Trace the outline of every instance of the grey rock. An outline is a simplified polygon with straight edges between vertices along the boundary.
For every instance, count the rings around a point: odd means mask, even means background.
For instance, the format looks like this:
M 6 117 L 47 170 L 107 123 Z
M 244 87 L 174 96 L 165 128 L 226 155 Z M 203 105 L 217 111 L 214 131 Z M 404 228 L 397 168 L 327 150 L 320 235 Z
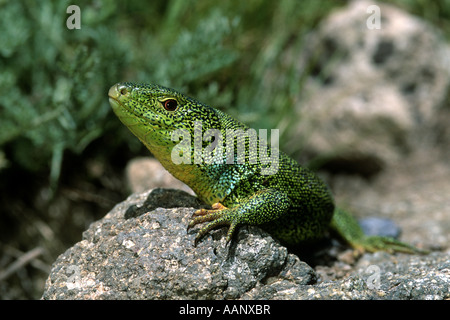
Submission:
M 286 281 L 282 281 L 266 286 L 256 288 L 243 296 L 247 299 L 296 299 L 315 300 L 319 299 L 344 300 L 359 300 L 363 299 L 378 300 L 441 300 L 450 298 L 450 261 L 448 253 L 434 253 L 427 256 L 410 256 L 406 255 L 394 256 L 382 252 L 374 254 L 367 254 L 359 262 L 356 270 L 343 279 L 324 282 L 312 285 L 295 285 Z
M 178 190 L 155 189 L 148 192 L 132 195 L 125 201 L 119 204 L 102 219 L 92 224 L 83 235 L 83 240 L 58 257 L 46 282 L 43 299 L 445 299 L 450 297 L 450 261 L 448 253 L 434 253 L 428 256 L 389 255 L 385 253 L 365 254 L 344 278 L 322 281 L 315 271 L 258 227 L 241 227 L 230 247 L 225 246 L 225 229 L 218 230 L 205 237 L 196 248 L 192 246 L 196 231 L 185 232 L 187 224 L 194 207 L 155 208 L 155 203 L 165 204 L 163 200 L 191 204 L 199 208 L 197 198 Z M 140 213 L 125 219 L 125 213 L 134 207 L 135 213 L 142 209 Z
M 414 300 L 435 300 L 448 299 L 450 295 L 450 259 L 449 252 L 434 252 L 426 256 L 413 256 L 403 255 L 399 257 L 391 256 L 385 253 L 381 252 L 376 254 L 366 255 L 358 262 L 356 275 L 368 283 L 371 288 L 368 297 L 372 298 Z M 372 281 L 379 275 L 379 281 Z M 372 280 L 368 278 L 372 276 Z
M 288 150 L 303 150 L 303 155 L 327 155 L 341 166 L 346 162 L 348 171 L 371 166 L 374 173 L 379 172 L 385 164 L 403 160 L 420 144 L 428 144 L 449 131 L 442 118 L 450 116 L 446 107 L 450 85 L 450 47 L 439 32 L 426 22 L 391 5 L 372 1 L 358 0 L 330 14 L 308 38 L 300 56 L 287 49 L 285 59 L 295 65 L 300 73 L 312 69 L 297 100 L 296 107 L 300 120 L 288 143 Z M 366 26 L 370 15 L 366 10 L 373 5 L 379 6 L 381 15 L 381 29 L 370 29 Z
M 194 208 L 187 205 L 200 206 L 196 198 L 182 191 L 155 189 L 149 192 L 131 195 L 125 202 L 119 204 L 101 220 L 93 223 L 83 235 L 83 240 L 62 254 L 54 264 L 50 275 L 47 281 L 43 299 L 233 299 L 238 298 L 261 282 L 280 277 L 294 283 L 304 284 L 314 282 L 315 273 L 308 265 L 302 263 L 269 235 L 257 227 L 241 227 L 231 246 L 225 247 L 225 230 L 214 232 L 202 240 L 195 249 L 193 245 L 196 231 L 186 232 L 186 227 Z M 185 207 L 160 208 L 168 203 L 183 203 Z

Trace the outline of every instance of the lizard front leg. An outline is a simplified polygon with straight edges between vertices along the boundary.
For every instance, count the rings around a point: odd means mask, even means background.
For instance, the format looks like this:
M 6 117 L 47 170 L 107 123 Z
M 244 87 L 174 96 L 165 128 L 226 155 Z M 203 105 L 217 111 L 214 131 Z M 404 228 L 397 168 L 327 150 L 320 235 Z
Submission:
M 194 217 L 190 222 L 188 226 L 188 230 L 198 224 L 205 222 L 210 222 L 200 229 L 196 236 L 194 246 L 210 231 L 220 226 L 229 226 L 226 238 L 227 245 L 231 240 L 234 232 L 239 225 L 260 225 L 278 219 L 291 208 L 291 201 L 286 193 L 273 189 L 265 189 L 257 192 L 253 195 L 240 201 L 237 205 L 231 208 L 227 208 L 221 204 L 214 204 L 212 210 L 208 210 L 202 209 L 195 212 Z

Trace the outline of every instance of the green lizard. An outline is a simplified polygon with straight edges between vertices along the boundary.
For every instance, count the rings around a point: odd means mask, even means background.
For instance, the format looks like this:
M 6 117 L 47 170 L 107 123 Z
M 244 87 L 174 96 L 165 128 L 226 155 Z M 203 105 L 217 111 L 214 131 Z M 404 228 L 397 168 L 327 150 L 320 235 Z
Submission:
M 321 238 L 327 229 L 331 228 L 353 247 L 361 251 L 370 251 L 385 250 L 390 252 L 399 251 L 411 253 L 421 251 L 414 247 L 391 238 L 376 236 L 365 236 L 355 219 L 345 211 L 335 207 L 332 195 L 326 184 L 311 171 L 301 166 L 286 154 L 279 152 L 278 161 L 278 169 L 273 175 L 262 174 L 265 165 L 257 154 L 247 152 L 243 163 L 231 163 L 225 161 L 226 152 L 222 152 L 223 160 L 209 163 L 194 161 L 195 152 L 189 156 L 191 161 L 175 164 L 173 160 L 173 150 L 181 144 L 180 139 L 172 139 L 172 133 L 180 129 L 194 137 L 191 141 L 184 140 L 185 150 L 180 150 L 182 155 L 194 149 L 196 122 L 201 124 L 202 135 L 209 129 L 215 129 L 225 136 L 228 130 L 246 130 L 250 128 L 221 111 L 201 103 L 174 90 L 157 85 L 125 83 L 118 83 L 109 90 L 109 100 L 113 110 L 120 120 L 150 151 L 173 176 L 190 186 L 199 198 L 207 204 L 212 205 L 210 210 L 202 209 L 195 212 L 189 224 L 188 229 L 198 224 L 208 222 L 198 232 L 195 239 L 195 244 L 211 230 L 220 226 L 228 226 L 227 243 L 231 240 L 236 228 L 241 225 L 258 225 L 286 245 L 296 245 Z M 248 150 L 250 141 L 236 138 L 235 146 L 243 142 Z M 215 148 L 225 147 L 217 141 Z M 204 140 L 200 148 L 207 147 Z

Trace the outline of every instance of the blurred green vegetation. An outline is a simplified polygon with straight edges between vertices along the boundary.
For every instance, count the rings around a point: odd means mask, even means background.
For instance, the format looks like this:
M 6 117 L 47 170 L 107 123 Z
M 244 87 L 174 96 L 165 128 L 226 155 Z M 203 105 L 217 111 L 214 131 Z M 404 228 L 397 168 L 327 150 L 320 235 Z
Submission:
M 0 104 L 0 169 L 12 163 L 28 171 L 49 171 L 51 186 L 55 186 L 59 178 L 63 156 L 66 150 L 79 154 L 95 139 L 112 131 L 117 137 L 115 143 L 129 143 L 132 148 L 139 148 L 135 139 L 125 132 L 118 121 L 112 118 L 106 95 L 108 88 L 114 83 L 126 80 L 158 83 L 185 91 L 213 105 L 230 107 L 232 113 L 239 114 L 246 120 L 267 127 L 277 124 L 266 114 L 289 107 L 288 86 L 280 91 L 285 83 L 273 89 L 262 86 L 264 70 L 278 63 L 279 53 L 292 37 L 299 37 L 317 24 L 322 16 L 339 3 L 332 1 L 313 2 L 285 1 L 231 1 L 223 2 L 174 0 L 170 1 L 129 1 L 122 3 L 111 1 L 80 1 L 76 3 L 81 9 L 81 29 L 68 30 L 65 25 L 68 15 L 66 9 L 72 1 L 0 1 L 0 25 L 2 29 L 0 36 L 0 93 L 2 97 Z M 294 75 L 289 80 L 296 81 L 299 76 Z
M 114 83 L 126 80 L 158 83 L 184 91 L 207 103 L 223 108 L 254 127 L 281 128 L 281 135 L 290 124 L 289 115 L 293 96 L 301 92 L 301 82 L 306 74 L 291 69 L 281 61 L 280 56 L 287 45 L 297 42 L 296 49 L 300 53 L 303 37 L 318 24 L 329 11 L 346 3 L 345 1 L 280 1 L 260 0 L 244 1 L 236 0 L 219 2 L 182 0 L 127 1 L 122 3 L 114 1 L 0 1 L 0 95 L 0 170 L 12 163 L 28 171 L 47 171 L 53 187 L 58 180 L 65 150 L 80 154 L 93 141 L 106 134 L 114 132 L 114 144 L 127 143 L 135 150 L 142 147 L 112 116 L 106 97 L 107 90 Z M 390 1 L 428 19 L 443 30 L 449 30 L 450 1 L 395 0 Z M 71 3 L 81 7 L 81 30 L 66 29 L 67 8 Z M 267 70 L 273 70 L 272 75 L 279 78 L 267 80 Z

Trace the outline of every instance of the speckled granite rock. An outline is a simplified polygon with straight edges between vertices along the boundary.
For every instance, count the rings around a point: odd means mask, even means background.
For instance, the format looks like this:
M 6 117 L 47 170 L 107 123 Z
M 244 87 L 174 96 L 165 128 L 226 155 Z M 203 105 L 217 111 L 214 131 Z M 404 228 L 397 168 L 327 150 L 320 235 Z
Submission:
M 357 0 L 331 13 L 311 34 L 299 54 L 286 50 L 284 59 L 293 63 L 301 74 L 305 70 L 311 70 L 295 104 L 300 121 L 287 142 L 289 150 L 298 150 L 301 146 L 302 154 L 327 155 L 334 161 L 332 165 L 344 167 L 340 170 L 366 170 L 365 175 L 376 174 L 385 164 L 403 160 L 420 144 L 428 144 L 442 136 L 441 131 L 448 133 L 448 126 L 442 119 L 449 116 L 447 105 L 450 85 L 450 47 L 441 34 L 425 21 L 391 5 L 375 1 Z M 380 10 L 380 29 L 369 29 L 366 24 L 370 16 L 366 9 L 375 4 Z
M 125 201 L 119 204 L 102 219 L 92 224 L 83 235 L 83 240 L 58 257 L 47 280 L 43 299 L 444 299 L 450 297 L 450 260 L 447 253 L 434 253 L 428 256 L 389 255 L 385 253 L 367 254 L 362 257 L 346 278 L 322 281 L 313 269 L 260 229 L 255 227 L 241 227 L 231 247 L 225 247 L 224 228 L 205 237 L 195 249 L 193 243 L 195 232 L 186 233 L 186 227 L 193 210 L 201 206 L 196 198 L 182 191 L 167 189 L 155 189 L 148 192 L 132 195 Z M 162 208 L 171 204 L 172 208 Z
M 57 259 L 47 281 L 43 299 L 214 299 L 237 298 L 260 282 L 273 277 L 286 279 L 295 284 L 304 284 L 314 282 L 315 274 L 313 270 L 259 228 L 243 227 L 237 235 L 237 241 L 230 247 L 225 247 L 224 230 L 219 231 L 207 237 L 194 249 L 193 244 L 195 232 L 185 233 L 188 221 L 194 210 L 191 206 L 199 208 L 199 204 L 196 198 L 178 190 L 153 189 L 153 191 L 130 196 L 127 200 L 119 204 L 101 220 L 93 223 L 83 235 L 83 240 L 68 250 Z M 183 203 L 186 207 L 170 208 L 160 208 L 170 204 Z
M 410 256 L 406 255 L 394 256 L 382 252 L 374 254 L 366 254 L 358 263 L 355 270 L 349 276 L 339 280 L 322 282 L 318 284 L 297 286 L 285 281 L 254 289 L 244 294 L 242 299 L 299 299 L 314 300 L 319 299 L 350 300 L 372 299 L 382 300 L 441 300 L 450 298 L 450 258 L 449 253 L 433 253 L 428 256 Z

